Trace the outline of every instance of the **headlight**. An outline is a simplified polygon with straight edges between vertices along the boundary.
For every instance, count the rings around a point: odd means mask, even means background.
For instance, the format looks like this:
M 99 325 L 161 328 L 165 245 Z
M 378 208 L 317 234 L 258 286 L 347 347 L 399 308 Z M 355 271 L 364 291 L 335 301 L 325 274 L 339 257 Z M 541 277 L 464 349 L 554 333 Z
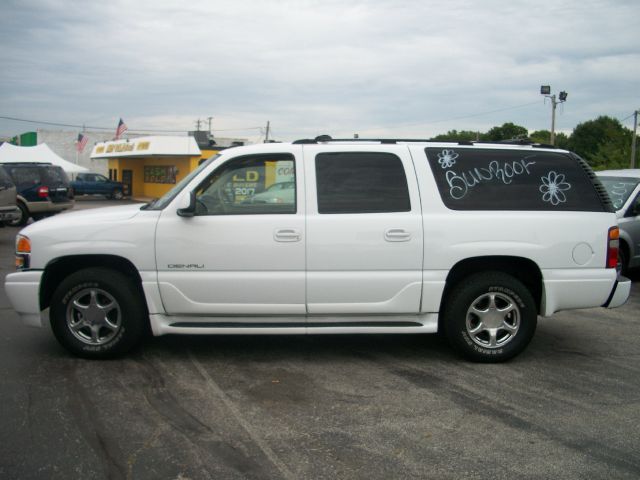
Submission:
M 31 246 L 31 242 L 29 238 L 23 235 L 16 235 L 16 252 L 15 263 L 16 269 L 21 270 L 28 269 L 30 265 Z

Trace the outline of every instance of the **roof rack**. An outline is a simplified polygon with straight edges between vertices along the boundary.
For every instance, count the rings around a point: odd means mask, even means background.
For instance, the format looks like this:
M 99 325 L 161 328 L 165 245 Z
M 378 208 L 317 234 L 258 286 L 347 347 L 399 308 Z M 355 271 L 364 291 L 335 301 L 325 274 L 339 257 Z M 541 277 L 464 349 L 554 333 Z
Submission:
M 541 148 L 557 149 L 556 146 L 538 143 L 528 139 L 514 139 L 495 141 L 466 141 L 422 139 L 384 138 L 357 138 L 335 139 L 328 135 L 321 135 L 311 139 L 300 139 L 291 143 L 296 144 L 313 144 L 333 142 L 378 142 L 382 144 L 413 143 L 452 143 L 464 146 L 472 146 L 478 144 L 491 144 L 516 145 L 531 146 Z
M 444 143 L 440 140 L 420 139 L 387 138 L 355 138 L 335 139 L 328 135 L 321 135 L 311 139 L 302 139 L 291 142 L 294 144 L 315 144 L 329 142 L 379 142 L 383 144 L 410 143 Z M 449 143 L 458 143 L 454 141 Z

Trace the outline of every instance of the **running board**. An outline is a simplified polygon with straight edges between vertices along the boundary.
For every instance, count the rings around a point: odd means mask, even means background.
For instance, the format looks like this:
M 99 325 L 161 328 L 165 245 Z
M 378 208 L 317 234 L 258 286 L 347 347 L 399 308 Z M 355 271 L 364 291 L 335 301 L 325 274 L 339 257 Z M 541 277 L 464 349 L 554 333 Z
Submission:
M 301 317 L 211 317 L 173 316 L 154 314 L 149 317 L 154 336 L 174 333 L 179 334 L 249 334 L 253 335 L 264 334 L 322 334 L 361 333 L 365 334 L 378 333 L 437 333 L 438 315 L 434 314 L 368 317 L 306 317 L 308 321 L 301 321 Z

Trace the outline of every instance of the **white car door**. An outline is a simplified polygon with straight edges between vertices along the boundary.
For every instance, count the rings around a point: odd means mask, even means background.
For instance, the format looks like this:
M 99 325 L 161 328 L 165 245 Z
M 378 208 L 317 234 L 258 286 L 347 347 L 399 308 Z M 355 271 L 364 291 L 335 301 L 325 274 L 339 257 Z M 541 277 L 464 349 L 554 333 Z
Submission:
M 237 156 L 220 165 L 194 190 L 197 201 L 195 215 L 191 217 L 179 216 L 176 209 L 165 209 L 158 222 L 156 236 L 156 253 L 159 289 L 165 310 L 169 315 L 280 315 L 305 313 L 305 260 L 304 183 L 302 178 L 301 147 L 288 145 L 274 153 Z M 295 195 L 287 197 L 271 196 L 265 201 L 253 201 L 252 197 L 267 189 L 272 184 L 286 181 L 295 183 Z
M 325 146 L 305 145 L 304 153 L 307 194 L 307 305 L 309 314 L 414 314 L 419 313 L 422 287 L 423 233 L 421 209 L 415 171 L 407 147 L 386 145 L 331 146 L 331 151 Z

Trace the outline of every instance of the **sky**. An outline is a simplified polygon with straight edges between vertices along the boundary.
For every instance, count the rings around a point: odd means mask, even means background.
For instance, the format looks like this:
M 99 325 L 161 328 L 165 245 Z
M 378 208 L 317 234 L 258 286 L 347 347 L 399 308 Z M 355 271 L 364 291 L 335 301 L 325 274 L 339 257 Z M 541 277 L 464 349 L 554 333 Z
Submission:
M 220 137 L 264 138 L 266 123 L 270 122 L 271 138 L 286 141 L 326 134 L 336 137 L 363 137 L 429 138 L 452 129 L 480 131 L 511 121 L 531 131 L 551 128 L 551 103 L 540 94 L 540 85 L 550 85 L 553 93 L 568 92 L 567 101 L 557 107 L 556 130 L 569 133 L 578 124 L 608 114 L 632 128 L 632 113 L 640 107 L 640 42 L 637 34 L 640 17 L 640 1 L 565 0 L 543 1 L 501 0 L 366 0 L 339 1 L 296 0 L 154 0 L 94 2 L 59 0 L 3 0 L 0 26 L 0 117 L 114 129 L 121 117 L 132 131 L 156 130 L 194 131 L 196 121 L 211 118 L 213 134 Z M 75 129 L 0 118 L 0 137 L 39 129 Z

